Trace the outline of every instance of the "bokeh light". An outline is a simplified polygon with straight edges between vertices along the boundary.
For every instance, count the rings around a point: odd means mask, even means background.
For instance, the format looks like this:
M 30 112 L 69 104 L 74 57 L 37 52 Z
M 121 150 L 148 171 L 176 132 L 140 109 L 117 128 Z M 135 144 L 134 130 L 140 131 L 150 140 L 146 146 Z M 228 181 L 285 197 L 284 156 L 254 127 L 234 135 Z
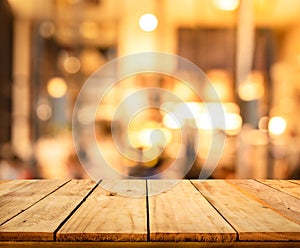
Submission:
M 69 56 L 71 57 L 67 57 L 64 62 L 64 68 L 66 71 L 67 72 L 71 74 L 77 73 L 79 70 L 81 65 L 79 59 L 73 56 Z
M 279 116 L 275 116 L 270 119 L 268 127 L 270 133 L 277 136 L 282 135 L 285 131 L 287 127 L 287 125 L 286 121 L 283 117 Z
M 139 25 L 142 30 L 146 32 L 150 32 L 155 30 L 157 28 L 158 24 L 158 20 L 156 16 L 152 14 L 148 13 L 147 14 L 143 14 L 139 19 Z
M 38 105 L 36 111 L 37 116 L 40 120 L 45 121 L 50 119 L 52 115 L 52 109 L 50 105 L 45 103 Z
M 47 85 L 47 90 L 50 96 L 54 98 L 59 98 L 63 97 L 66 93 L 67 89 L 67 85 L 64 79 L 59 77 L 55 77 L 50 79 Z
M 216 7 L 222 10 L 228 11 L 232 11 L 237 9 L 239 5 L 240 0 L 214 0 L 214 3 Z

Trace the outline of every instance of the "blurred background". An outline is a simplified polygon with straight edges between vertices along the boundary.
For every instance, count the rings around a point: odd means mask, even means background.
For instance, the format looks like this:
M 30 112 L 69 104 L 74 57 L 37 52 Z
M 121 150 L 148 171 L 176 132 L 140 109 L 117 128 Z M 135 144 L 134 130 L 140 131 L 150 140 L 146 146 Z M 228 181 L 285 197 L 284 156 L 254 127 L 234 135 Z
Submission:
M 221 136 L 226 138 L 223 154 L 211 178 L 257 178 L 300 179 L 300 117 L 299 113 L 300 101 L 300 0 L 112 0 L 0 0 L 0 179 L 40 178 L 89 178 L 81 165 L 74 150 L 72 136 L 72 114 L 77 95 L 84 83 L 95 70 L 114 58 L 142 51 L 160 51 L 179 55 L 193 62 L 204 71 L 219 94 L 225 113 L 226 125 L 215 127 L 208 123 L 204 103 L 191 89 L 177 79 L 170 76 L 150 73 L 129 77 L 117 84 L 102 101 L 96 115 L 96 133 L 103 156 L 121 172 L 126 175 L 141 176 L 153 175 L 167 167 L 176 159 L 181 159 L 183 164 L 195 155 L 196 159 L 185 178 L 197 178 L 210 149 L 212 137 Z M 115 108 L 128 94 L 144 87 L 160 87 L 172 91 L 183 100 L 197 117 L 196 125 L 189 125 L 189 118 L 179 114 L 183 120 L 178 123 L 163 111 L 153 108 L 135 116 L 127 133 L 137 156 L 152 145 L 156 148 L 145 163 L 137 163 L 120 155 L 114 146 L 111 135 L 111 124 Z M 89 101 L 95 101 L 93 91 L 86 94 L 86 105 L 77 119 L 84 124 L 93 121 L 94 116 L 89 111 Z M 82 145 L 86 147 L 85 156 L 90 156 L 89 141 L 83 134 Z M 209 106 L 214 106 L 216 100 L 204 91 Z M 149 96 L 148 101 L 157 101 L 157 96 Z M 180 110 L 180 106 L 174 104 L 174 113 Z M 161 101 L 161 106 L 173 103 Z M 184 74 L 186 69 L 177 65 Z M 199 141 L 200 150 L 195 148 Z M 182 138 L 180 132 L 184 126 Z M 149 133 L 152 139 L 149 145 Z

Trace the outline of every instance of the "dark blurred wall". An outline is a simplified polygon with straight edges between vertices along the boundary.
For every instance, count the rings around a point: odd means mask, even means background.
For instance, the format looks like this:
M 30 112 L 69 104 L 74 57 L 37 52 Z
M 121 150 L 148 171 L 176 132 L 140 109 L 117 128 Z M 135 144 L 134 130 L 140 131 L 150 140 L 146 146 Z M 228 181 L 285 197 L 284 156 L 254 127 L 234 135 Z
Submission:
M 13 22 L 13 18 L 11 10 L 7 0 L 1 0 L 0 3 L 0 145 L 6 142 L 9 142 L 11 137 L 11 126 L 12 94 L 12 50 Z

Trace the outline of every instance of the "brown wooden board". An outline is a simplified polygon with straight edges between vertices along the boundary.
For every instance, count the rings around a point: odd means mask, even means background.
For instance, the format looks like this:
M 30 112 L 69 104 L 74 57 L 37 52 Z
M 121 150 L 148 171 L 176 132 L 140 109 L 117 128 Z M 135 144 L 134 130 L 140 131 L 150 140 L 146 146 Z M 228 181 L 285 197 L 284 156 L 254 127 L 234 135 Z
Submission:
M 116 248 L 114 247 L 131 248 L 138 247 L 143 248 L 147 247 L 152 248 L 202 248 L 267 248 L 300 248 L 300 242 L 241 242 L 94 242 L 88 241 L 90 242 L 0 242 L 0 248 L 51 248 Z
M 152 195 L 152 192 L 158 192 L 157 188 L 168 188 L 172 184 L 170 180 L 148 180 L 148 185 L 149 197 L 149 209 L 150 237 L 151 241 L 216 241 L 234 241 L 236 238 L 236 233 L 230 226 L 209 203 L 195 188 L 188 180 L 181 181 L 169 190 L 156 195 Z
M 146 180 L 114 180 L 112 181 L 103 181 L 93 192 L 75 213 L 62 227 L 57 233 L 57 241 L 146 241 L 147 239 L 146 184 Z M 125 196 L 126 192 L 130 195 L 141 195 L 141 197 Z M 104 190 L 110 188 L 112 192 Z
M 300 185 L 300 180 L 289 180 L 289 181 L 294 183 Z
M 32 185 L 37 180 L 13 180 L 9 181 L 0 181 L 5 183 L 0 184 L 0 197 L 7 194 L 18 190 L 28 186 L 28 185 Z
M 271 187 L 281 191 L 285 193 L 289 194 L 299 199 L 300 199 L 300 189 L 298 185 L 292 182 L 290 182 L 286 180 L 272 180 L 264 179 L 260 180 L 257 180 Z
M 0 185 L 3 184 L 13 181 L 11 180 L 0 180 Z
M 225 181 L 221 180 L 208 180 L 204 181 L 196 180 L 192 180 L 193 183 L 198 189 L 233 227 L 238 233 L 239 240 L 246 241 L 273 241 L 300 240 L 300 225 L 293 222 L 282 216 L 270 209 L 265 205 L 258 202 L 249 197 L 249 194 L 245 194 L 240 191 Z
M 48 241 L 54 240 L 54 232 L 59 226 L 68 216 L 96 184 L 90 180 L 72 180 L 66 184 L 34 205 L 1 226 L 0 227 L 0 240 L 29 241 L 35 241 L 39 240 Z M 36 184 L 32 191 L 36 190 L 38 191 L 43 190 Z M 48 187 L 45 184 L 44 187 Z
M 227 182 L 231 184 L 246 194 L 249 193 L 249 197 L 253 198 L 253 199 L 258 201 L 269 208 L 297 223 L 300 224 L 300 200 L 292 196 L 277 190 L 269 187 L 259 182 L 252 180 L 227 180 Z M 300 189 L 300 184 L 299 187 Z
M 6 184 L 2 184 L 1 186 L 8 186 L 1 190 L 1 192 L 6 194 L 2 194 L 0 198 L 0 225 L 4 223 L 13 217 L 30 207 L 48 194 L 54 191 L 63 184 L 67 182 L 66 180 L 24 180 L 20 181 L 12 181 Z

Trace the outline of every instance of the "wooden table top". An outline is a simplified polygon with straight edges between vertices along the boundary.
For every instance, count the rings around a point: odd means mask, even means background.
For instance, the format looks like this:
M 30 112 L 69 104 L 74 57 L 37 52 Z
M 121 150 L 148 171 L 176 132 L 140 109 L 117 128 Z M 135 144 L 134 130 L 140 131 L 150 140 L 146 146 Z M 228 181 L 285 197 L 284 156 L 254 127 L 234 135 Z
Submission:
M 168 242 L 172 243 L 186 242 L 199 247 L 208 247 L 207 244 L 230 244 L 236 247 L 257 244 L 263 242 L 267 245 L 279 247 L 290 244 L 294 247 L 300 247 L 300 180 L 182 180 L 173 187 L 159 194 L 151 195 L 151 189 L 163 188 L 171 181 L 165 180 L 121 180 L 96 182 L 88 180 L 14 180 L 12 181 L 0 181 L 0 246 L 13 246 L 24 245 L 33 246 L 37 244 L 50 244 L 54 242 L 58 245 L 78 245 L 83 242 L 91 242 L 88 244 L 107 244 L 112 241 L 134 244 L 153 245 Z M 130 197 L 119 194 L 120 190 L 145 192 L 143 197 Z M 114 192 L 107 191 L 102 187 L 107 183 L 113 186 Z

